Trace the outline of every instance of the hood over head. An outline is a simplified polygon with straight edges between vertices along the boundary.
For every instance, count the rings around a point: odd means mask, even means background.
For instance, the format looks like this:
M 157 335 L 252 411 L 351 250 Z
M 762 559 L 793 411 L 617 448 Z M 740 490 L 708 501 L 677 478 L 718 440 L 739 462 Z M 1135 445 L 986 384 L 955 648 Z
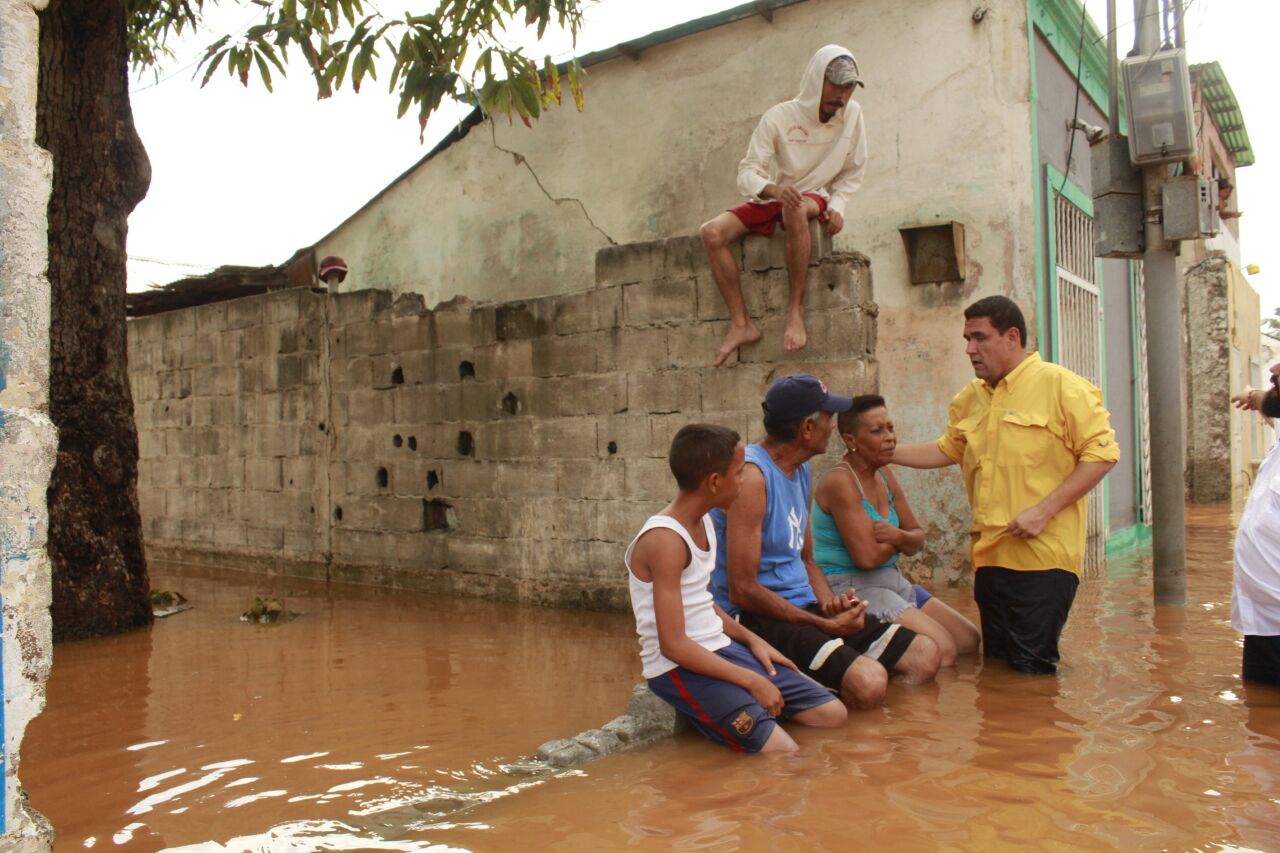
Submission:
M 829 44 L 819 49 L 810 60 L 803 76 L 800 91 L 795 100 L 801 109 L 808 115 L 816 120 L 820 105 L 825 70 L 832 60 L 840 56 L 848 56 L 856 61 L 851 51 L 839 45 Z

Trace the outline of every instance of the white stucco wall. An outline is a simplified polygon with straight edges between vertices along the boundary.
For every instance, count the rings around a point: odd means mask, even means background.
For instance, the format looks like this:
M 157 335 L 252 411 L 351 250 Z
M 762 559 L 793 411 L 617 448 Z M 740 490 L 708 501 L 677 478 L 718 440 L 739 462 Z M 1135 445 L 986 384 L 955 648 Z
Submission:
M 593 287 L 595 251 L 607 245 L 695 233 L 700 222 L 741 200 L 735 188 L 736 166 L 758 117 L 768 107 L 795 94 L 804 66 L 815 49 L 834 40 L 854 51 L 868 85 L 856 93 L 866 112 L 870 158 L 864 187 L 854 198 L 836 248 L 869 255 L 879 316 L 880 391 L 889 398 L 904 441 L 938 436 L 949 399 L 972 375 L 960 338 L 963 305 L 984 294 L 1006 292 L 1022 304 L 1034 329 L 1034 219 L 1029 54 L 1025 0 L 996 0 L 978 23 L 969 0 L 812 0 L 775 11 L 772 24 L 758 16 L 648 48 L 638 59 L 620 58 L 588 67 L 585 113 L 555 108 L 529 129 L 505 119 L 484 123 L 406 177 L 316 246 L 316 255 L 343 255 L 351 269 L 343 290 L 374 287 L 421 292 L 429 305 L 462 293 L 476 300 L 512 299 Z M 911 286 L 899 227 L 951 221 L 966 225 L 967 279 L 963 284 Z M 921 507 L 947 529 L 967 523 L 958 476 L 912 476 Z
M 35 145 L 37 46 L 36 10 L 45 7 L 45 0 L 0 0 L 0 596 L 4 624 L 0 637 L 3 671 L 3 829 L 0 833 L 0 850 L 25 852 L 49 850 L 53 833 L 42 817 L 29 808 L 19 784 L 20 747 L 27 724 L 44 706 L 44 688 L 52 658 L 51 646 L 49 562 L 45 547 L 47 520 L 45 497 L 56 444 L 55 431 L 47 415 L 49 358 L 49 287 L 44 275 L 47 264 L 47 205 L 52 171 L 49 156 Z

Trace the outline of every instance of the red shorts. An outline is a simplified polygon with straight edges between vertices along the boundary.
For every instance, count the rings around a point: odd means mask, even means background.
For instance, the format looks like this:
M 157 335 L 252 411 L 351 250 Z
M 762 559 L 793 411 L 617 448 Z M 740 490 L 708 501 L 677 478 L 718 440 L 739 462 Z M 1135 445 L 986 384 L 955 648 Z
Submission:
M 751 233 L 767 236 L 771 236 L 782 219 L 782 203 L 777 201 L 762 204 L 746 202 L 728 211 L 736 216 Z M 810 198 L 817 202 L 819 211 L 818 219 L 821 223 L 827 221 L 827 201 L 820 195 L 813 193 L 803 193 L 804 197 Z

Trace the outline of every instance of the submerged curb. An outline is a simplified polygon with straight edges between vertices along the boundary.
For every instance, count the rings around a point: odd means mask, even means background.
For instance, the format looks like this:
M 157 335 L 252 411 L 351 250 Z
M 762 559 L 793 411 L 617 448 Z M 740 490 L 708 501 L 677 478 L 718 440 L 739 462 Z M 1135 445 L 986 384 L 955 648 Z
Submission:
M 688 725 L 672 707 L 652 693 L 644 681 L 635 685 L 626 712 L 598 728 L 588 729 L 571 738 L 552 740 L 541 745 L 534 755 L 537 761 L 551 768 L 562 769 L 589 762 L 609 754 L 671 736 L 685 729 Z

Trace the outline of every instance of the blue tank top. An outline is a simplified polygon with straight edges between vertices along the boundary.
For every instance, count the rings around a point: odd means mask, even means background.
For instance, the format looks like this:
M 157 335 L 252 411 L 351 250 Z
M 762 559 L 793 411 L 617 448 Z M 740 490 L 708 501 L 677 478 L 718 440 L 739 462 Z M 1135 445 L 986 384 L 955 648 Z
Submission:
M 826 575 L 863 570 L 855 564 L 842 539 L 833 517 L 814 502 L 812 509 L 812 527 L 814 542 L 814 558 Z M 888 516 L 881 516 L 873 503 L 868 500 L 856 475 L 850 473 L 862 497 L 863 507 L 872 521 L 881 521 L 895 526 L 899 525 L 899 517 L 887 479 L 881 470 L 880 477 L 884 481 L 889 497 L 890 510 Z M 888 560 L 872 569 L 886 568 L 895 566 L 901 554 L 896 551 Z
M 817 602 L 801 557 L 807 526 L 811 490 L 809 463 L 803 463 L 790 478 L 775 464 L 765 449 L 759 444 L 750 444 L 745 451 L 746 463 L 755 465 L 764 475 L 766 494 L 766 508 L 761 530 L 761 555 L 758 576 L 761 584 L 797 607 L 806 607 Z M 729 614 L 736 616 L 741 610 L 729 600 L 727 573 L 727 537 L 725 533 L 726 517 L 722 510 L 712 509 L 711 514 L 717 538 L 716 566 L 711 578 L 711 589 L 716 602 Z

